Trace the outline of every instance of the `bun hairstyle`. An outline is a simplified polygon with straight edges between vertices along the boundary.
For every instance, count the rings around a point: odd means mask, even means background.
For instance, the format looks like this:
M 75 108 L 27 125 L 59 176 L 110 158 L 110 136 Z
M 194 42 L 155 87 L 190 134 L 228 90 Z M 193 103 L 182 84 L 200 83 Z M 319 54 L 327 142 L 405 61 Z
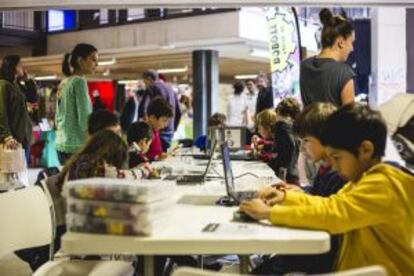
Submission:
M 333 46 L 338 37 L 348 38 L 355 31 L 352 25 L 347 19 L 346 13 L 343 9 L 340 15 L 334 15 L 329 9 L 325 8 L 320 11 L 319 16 L 320 20 L 323 25 L 322 33 L 321 38 L 322 47 L 325 49 Z
M 83 43 L 80 43 L 75 46 L 71 53 L 66 53 L 63 60 L 62 65 L 62 71 L 65 76 L 71 76 L 73 73 L 75 69 L 79 69 L 79 58 L 85 59 L 91 54 L 94 52 L 97 52 L 97 48 L 92 45 Z

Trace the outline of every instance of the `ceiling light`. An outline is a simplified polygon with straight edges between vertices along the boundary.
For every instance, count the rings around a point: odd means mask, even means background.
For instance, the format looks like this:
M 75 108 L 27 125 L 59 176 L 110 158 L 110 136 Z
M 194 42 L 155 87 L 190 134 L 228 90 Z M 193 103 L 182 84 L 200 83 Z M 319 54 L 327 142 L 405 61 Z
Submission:
M 52 80 L 56 80 L 57 78 L 57 76 L 55 75 L 48 75 L 44 76 L 39 76 L 34 78 L 35 80 L 40 81 Z
M 118 81 L 118 84 L 122 84 L 127 85 L 137 84 L 139 82 L 136 80 L 122 80 Z
M 113 59 L 103 61 L 99 61 L 98 64 L 98 66 L 105 66 L 114 65 L 116 63 L 116 59 L 115 58 L 111 58 Z
M 188 66 L 186 66 L 182 68 L 177 68 L 161 69 L 157 70 L 157 72 L 163 74 L 180 73 L 187 72 L 188 70 Z
M 238 80 L 245 79 L 255 79 L 257 76 L 257 74 L 247 74 L 245 75 L 237 75 L 233 76 L 236 78 L 234 79 L 240 79 Z
M 251 49 L 249 54 L 252 56 L 259 57 L 263 58 L 270 59 L 270 53 L 268 50 L 258 49 L 254 49 L 256 48 L 252 49 Z

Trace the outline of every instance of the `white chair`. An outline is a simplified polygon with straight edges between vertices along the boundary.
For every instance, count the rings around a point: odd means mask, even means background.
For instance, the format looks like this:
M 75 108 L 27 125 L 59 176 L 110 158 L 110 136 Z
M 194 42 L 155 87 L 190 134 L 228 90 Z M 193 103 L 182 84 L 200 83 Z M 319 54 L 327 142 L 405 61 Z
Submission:
M 0 220 L 2 223 L 0 230 L 0 257 L 13 252 L 17 250 L 50 244 L 53 238 L 53 226 L 50 205 L 46 196 L 40 187 L 29 187 L 22 189 L 8 192 L 0 194 Z M 40 268 L 33 274 L 36 276 L 47 276 L 51 275 L 55 276 L 106 275 L 132 275 L 133 269 L 131 263 L 116 261 L 72 261 L 63 260 L 59 261 L 50 261 Z
M 370 266 L 368 267 L 360 268 L 339 272 L 324 274 L 319 274 L 319 276 L 387 276 L 386 270 L 381 266 Z M 198 269 L 192 268 L 182 267 L 175 270 L 172 276 L 233 276 L 237 274 L 228 274 Z

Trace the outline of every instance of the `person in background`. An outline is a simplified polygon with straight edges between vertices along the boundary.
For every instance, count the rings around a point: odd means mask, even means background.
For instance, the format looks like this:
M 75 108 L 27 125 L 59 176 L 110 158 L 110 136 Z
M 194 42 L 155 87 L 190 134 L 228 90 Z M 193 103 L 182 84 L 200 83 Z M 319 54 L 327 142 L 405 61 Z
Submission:
M 26 103 L 26 97 L 17 83 L 17 79 L 24 77 L 24 69 L 20 57 L 16 55 L 10 55 L 3 58 L 0 70 L 0 143 L 3 143 L 6 148 L 11 149 L 16 149 L 20 144 L 26 151 L 26 157 L 29 161 L 29 150 L 32 139 L 32 122 L 29 115 Z
M 164 98 L 160 97 L 157 97 L 152 100 L 148 106 L 147 110 L 146 121 L 151 127 L 153 131 L 153 137 L 151 145 L 146 155 L 150 161 L 158 160 L 162 160 L 168 157 L 168 156 L 163 150 L 161 143 L 160 134 L 160 130 L 165 128 L 169 123 L 172 119 L 174 114 L 172 108 L 168 102 Z
M 214 113 L 208 120 L 208 128 L 215 127 L 225 127 L 226 125 L 226 115 L 225 115 L 221 113 Z M 208 148 L 208 139 L 207 135 L 203 135 L 196 138 L 194 144 L 196 147 L 205 152 Z
M 68 158 L 85 144 L 87 137 L 87 123 L 89 115 L 92 113 L 92 105 L 88 93 L 88 88 L 85 76 L 94 73 L 98 64 L 98 52 L 96 48 L 89 44 L 85 44 L 81 43 L 76 45 L 70 54 L 66 53 L 62 65 L 62 70 L 66 78 L 59 84 L 58 91 L 58 101 L 55 119 L 57 131 L 56 143 L 56 147 L 61 164 L 64 164 Z
M 177 95 L 171 86 L 164 81 L 160 80 L 157 72 L 153 70 L 148 70 L 143 73 L 143 79 L 147 90 L 139 107 L 139 117 L 143 119 L 148 112 L 147 108 L 151 100 L 156 97 L 161 97 L 167 101 L 171 107 L 173 113 L 172 118 L 169 122 L 164 128 L 160 130 L 160 135 L 162 146 L 163 151 L 167 151 L 171 144 L 174 133 L 177 129 L 181 118 L 181 112 L 178 100 Z
M 101 110 L 105 110 L 106 108 L 106 107 L 100 96 L 100 94 L 99 90 L 95 90 L 92 92 L 93 100 L 93 111 Z
M 321 10 L 319 16 L 323 26 L 321 37 L 322 49 L 319 55 L 307 59 L 302 62 L 300 68 L 300 87 L 303 105 L 306 106 L 315 102 L 329 102 L 339 106 L 354 102 L 354 81 L 353 79 L 355 75 L 350 66 L 345 63 L 349 55 L 353 50 L 353 45 L 355 38 L 354 28 L 350 22 L 342 16 L 334 16 L 330 10 L 325 8 Z
M 92 136 L 90 138 L 84 146 L 84 147 L 71 157 L 62 169 L 61 175 L 61 179 L 59 187 L 61 191 L 64 191 L 64 186 L 66 182 L 71 180 L 95 177 L 118 178 L 122 178 L 136 180 L 148 177 L 148 171 L 139 168 L 127 170 L 123 168 L 127 167 L 128 159 L 128 147 L 125 141 L 117 134 L 111 130 L 107 129 L 103 129 Z
M 255 81 L 252 79 L 247 79 L 245 83 L 247 90 L 246 97 L 246 101 L 248 109 L 247 110 L 250 116 L 251 117 L 255 115 L 256 113 L 256 106 L 258 94 L 258 90 Z
M 266 109 L 270 109 L 274 107 L 274 103 L 272 87 L 268 84 L 269 80 L 265 74 L 259 74 L 256 79 L 257 86 L 259 90 L 259 92 L 257 97 L 256 108 L 256 114 L 258 114 L 264 110 Z
M 153 131 L 151 127 L 148 123 L 140 121 L 142 122 L 135 122 L 130 125 L 127 132 L 127 140 L 129 147 L 129 168 L 133 168 L 137 166 L 141 166 L 148 169 L 151 173 L 154 171 L 150 166 L 149 161 L 146 155 L 151 145 L 153 138 Z
M 246 102 L 247 107 L 245 111 L 245 116 L 247 124 L 247 127 L 248 131 L 246 131 L 246 141 L 251 141 L 253 136 L 255 132 L 255 118 L 254 118 L 256 114 L 256 106 L 258 94 L 258 90 L 255 81 L 256 80 L 250 79 L 245 82 L 247 90 L 247 93 L 245 94 Z
M 227 125 L 232 126 L 247 126 L 246 111 L 248 108 L 244 92 L 245 87 L 243 81 L 236 81 L 233 85 L 234 93 L 228 98 L 227 103 Z
M 332 169 L 332 165 L 325 148 L 321 143 L 322 135 L 323 130 L 330 115 L 337 110 L 333 104 L 327 103 L 315 103 L 308 106 L 299 114 L 294 123 L 294 131 L 298 136 L 302 138 L 302 148 L 304 152 L 312 161 L 321 163 L 318 173 L 313 182 L 303 187 L 279 182 L 278 187 L 282 189 L 326 197 L 337 193 L 344 185 L 346 181 L 337 172 Z M 323 273 L 332 272 L 339 252 L 340 240 L 340 236 L 331 236 L 331 243 L 329 252 L 323 254 L 311 255 L 277 255 L 266 261 L 254 269 L 253 274 L 264 275 L 282 275 L 287 273 L 302 272 L 309 274 Z M 264 188 L 259 194 L 265 194 L 269 191 L 272 192 L 273 187 Z
M 92 136 L 98 132 L 104 129 L 108 129 L 113 131 L 121 137 L 122 137 L 122 131 L 120 125 L 119 119 L 117 115 L 105 109 L 101 110 L 94 111 L 92 114 L 91 113 L 88 119 L 88 132 L 89 136 Z
M 144 118 L 139 116 L 139 106 L 146 92 L 145 89 L 145 84 L 141 81 L 139 81 L 137 85 L 137 89 L 136 91 L 132 91 L 131 89 L 127 91 L 127 101 L 124 106 L 122 110 L 120 119 L 121 121 L 121 126 L 124 133 L 126 133 L 128 128 L 130 124 L 138 120 L 138 119 L 142 119 Z
M 260 198 L 244 202 L 240 206 L 240 210 L 257 219 L 268 219 L 273 225 L 278 225 L 327 231 L 332 234 L 343 234 L 339 256 L 336 262 L 335 270 L 343 270 L 373 265 L 382 265 L 390 275 L 410 275 L 414 270 L 414 250 L 412 246 L 412 234 L 414 230 L 414 204 L 411 200 L 414 196 L 414 175 L 407 170 L 380 161 L 385 151 L 387 127 L 380 113 L 371 109 L 367 106 L 355 104 L 350 104 L 339 109 L 329 117 L 322 133 L 322 144 L 326 146 L 328 155 L 332 163 L 332 168 L 337 171 L 339 175 L 348 181 L 338 193 L 327 198 L 298 192 L 274 188 L 270 193 L 262 194 Z
M 263 151 L 259 156 L 260 159 L 268 164 L 273 170 L 277 176 L 289 183 L 298 183 L 299 179 L 298 176 L 297 163 L 299 155 L 299 142 L 293 133 L 293 128 L 292 124 L 300 109 L 299 103 L 292 98 L 286 98 L 281 101 L 276 109 L 278 112 L 271 110 L 265 110 L 258 114 L 256 120 L 259 134 L 266 140 L 272 140 L 272 143 L 270 151 Z

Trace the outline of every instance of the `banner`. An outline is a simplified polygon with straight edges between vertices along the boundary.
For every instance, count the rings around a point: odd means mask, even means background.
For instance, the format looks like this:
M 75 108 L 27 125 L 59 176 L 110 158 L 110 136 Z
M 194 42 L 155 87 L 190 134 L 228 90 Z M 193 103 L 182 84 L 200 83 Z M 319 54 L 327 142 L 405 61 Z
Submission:
M 299 81 L 300 67 L 300 46 L 298 34 L 298 29 L 294 12 L 291 8 L 283 7 L 278 7 L 276 8 L 270 8 L 266 9 L 266 16 L 268 32 L 269 44 L 268 44 L 270 55 L 271 78 L 274 98 L 275 107 L 284 97 L 295 97 L 300 101 Z

